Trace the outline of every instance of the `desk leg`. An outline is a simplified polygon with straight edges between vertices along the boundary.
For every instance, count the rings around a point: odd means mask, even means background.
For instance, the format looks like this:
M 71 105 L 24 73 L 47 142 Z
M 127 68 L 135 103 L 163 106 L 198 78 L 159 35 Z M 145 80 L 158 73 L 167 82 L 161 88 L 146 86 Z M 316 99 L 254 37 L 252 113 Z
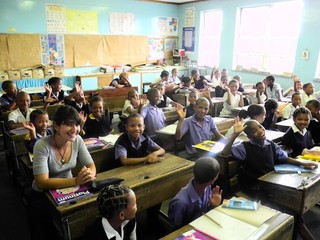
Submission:
M 316 240 L 312 233 L 311 233 L 307 227 L 304 222 L 304 218 L 302 216 L 298 215 L 297 214 L 294 229 L 293 235 L 293 239 L 297 239 L 297 234 L 299 233 L 302 238 L 302 239 L 307 240 Z
M 62 220 L 62 224 L 63 238 L 65 240 L 71 240 L 71 235 L 69 225 L 69 220 L 67 218 L 63 218 Z

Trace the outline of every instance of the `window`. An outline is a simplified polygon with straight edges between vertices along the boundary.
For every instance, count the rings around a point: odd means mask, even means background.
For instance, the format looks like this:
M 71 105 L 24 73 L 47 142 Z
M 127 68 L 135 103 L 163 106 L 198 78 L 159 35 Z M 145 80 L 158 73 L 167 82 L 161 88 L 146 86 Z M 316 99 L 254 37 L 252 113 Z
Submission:
M 303 1 L 292 1 L 262 6 L 241 8 L 239 11 L 239 19 L 237 23 L 237 30 L 235 40 L 234 65 L 243 67 L 244 69 L 270 72 L 276 74 L 281 74 L 293 72 L 296 54 L 297 42 L 300 30 L 300 24 L 302 15 Z
M 222 10 L 211 10 L 209 11 L 202 11 L 200 17 L 200 27 L 199 48 L 198 65 L 203 66 L 208 66 L 212 67 L 215 66 L 219 66 L 220 50 L 220 38 L 222 26 Z

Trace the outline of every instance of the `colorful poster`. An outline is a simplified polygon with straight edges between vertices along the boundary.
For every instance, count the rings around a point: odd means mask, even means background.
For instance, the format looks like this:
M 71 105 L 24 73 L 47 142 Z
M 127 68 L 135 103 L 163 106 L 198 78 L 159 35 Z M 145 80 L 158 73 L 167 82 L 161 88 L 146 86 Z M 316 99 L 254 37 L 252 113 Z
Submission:
M 195 27 L 184 27 L 183 30 L 182 44 L 182 48 L 186 50 L 184 51 L 190 52 L 194 52 L 195 42 Z
M 134 33 L 135 15 L 132 13 L 123 13 L 113 12 L 109 14 L 110 19 L 109 22 L 110 32 L 114 34 L 116 33 L 125 34 L 132 34 Z
M 163 36 L 178 36 L 178 18 L 172 17 L 158 17 L 158 23 L 157 21 L 158 29 L 158 35 Z
M 57 65 L 64 65 L 65 61 L 64 41 L 64 37 L 63 35 L 49 34 L 47 35 L 44 34 L 40 35 L 40 42 L 42 58 L 42 64 L 45 65 L 50 65 L 48 64 Z
M 67 32 L 66 17 L 66 10 L 63 6 L 55 5 L 47 5 L 46 8 L 46 16 L 47 32 L 50 33 L 65 33 Z
M 149 49 L 148 60 L 154 60 L 163 59 L 164 57 L 164 42 L 163 38 L 157 37 L 149 37 L 149 41 L 148 43 Z
M 98 32 L 98 15 L 96 11 L 75 10 L 68 10 L 66 11 L 67 19 L 67 27 L 68 33 L 78 33 L 97 34 Z
M 193 7 L 189 8 L 186 8 L 185 13 L 185 26 L 188 27 L 192 27 L 194 26 L 195 12 L 195 8 Z

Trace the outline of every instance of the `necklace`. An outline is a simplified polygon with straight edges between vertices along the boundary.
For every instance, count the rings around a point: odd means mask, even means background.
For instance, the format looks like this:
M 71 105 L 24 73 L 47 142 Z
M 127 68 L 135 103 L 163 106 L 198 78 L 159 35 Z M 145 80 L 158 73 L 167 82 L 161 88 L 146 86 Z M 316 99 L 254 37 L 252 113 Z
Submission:
M 61 154 L 60 150 L 57 145 L 56 143 L 55 136 L 53 136 L 54 143 L 57 149 L 60 156 L 61 156 L 61 160 L 60 161 L 63 166 L 66 162 L 66 160 L 64 158 L 68 145 L 66 143 L 66 146 L 64 150 L 63 154 Z

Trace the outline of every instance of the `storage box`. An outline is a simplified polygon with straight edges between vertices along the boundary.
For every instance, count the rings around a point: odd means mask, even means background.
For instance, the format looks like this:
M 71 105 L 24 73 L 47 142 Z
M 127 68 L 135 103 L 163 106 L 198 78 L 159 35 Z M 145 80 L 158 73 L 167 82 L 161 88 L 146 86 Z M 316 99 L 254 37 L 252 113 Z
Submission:
M 55 76 L 58 77 L 63 77 L 64 75 L 64 67 L 60 66 L 55 66 L 54 73 Z
M 44 69 L 44 73 L 45 77 L 49 77 L 49 78 L 53 77 L 55 72 L 53 67 L 47 67 Z
M 38 69 L 34 69 L 32 70 L 33 78 L 44 78 L 44 72 L 42 68 L 36 68 Z
M 33 75 L 32 74 L 32 70 L 30 69 L 20 69 L 21 79 L 31 79 Z
M 17 80 L 21 79 L 20 71 L 18 70 L 10 70 L 8 71 L 9 79 L 10 80 Z
M 4 71 L 0 71 L 0 80 L 3 81 L 9 80 L 9 76 L 7 72 Z

